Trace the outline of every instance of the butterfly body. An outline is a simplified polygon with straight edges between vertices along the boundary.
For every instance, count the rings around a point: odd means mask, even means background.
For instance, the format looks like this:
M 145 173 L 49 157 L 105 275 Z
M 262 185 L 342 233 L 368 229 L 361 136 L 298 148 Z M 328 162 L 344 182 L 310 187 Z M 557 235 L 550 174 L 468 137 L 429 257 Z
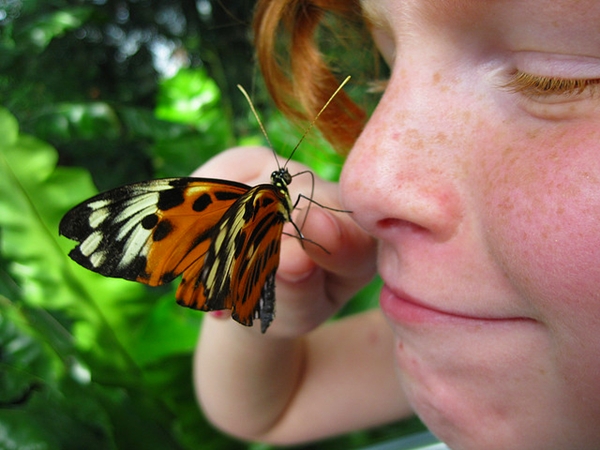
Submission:
M 254 319 L 260 319 L 262 332 L 266 331 L 274 316 L 275 288 L 275 275 L 279 262 L 280 242 L 284 224 L 290 220 L 293 206 L 287 187 L 293 180 L 287 169 L 283 168 L 272 173 L 271 184 L 262 184 L 252 187 L 232 181 L 202 178 L 170 178 L 127 185 L 98 195 L 76 206 L 63 217 L 59 227 L 59 233 L 79 243 L 69 254 L 72 259 L 83 266 L 102 275 L 137 281 L 153 286 L 164 284 L 182 275 L 182 280 L 176 294 L 177 302 L 184 306 L 207 311 L 229 309 L 236 321 L 248 326 L 252 325 Z

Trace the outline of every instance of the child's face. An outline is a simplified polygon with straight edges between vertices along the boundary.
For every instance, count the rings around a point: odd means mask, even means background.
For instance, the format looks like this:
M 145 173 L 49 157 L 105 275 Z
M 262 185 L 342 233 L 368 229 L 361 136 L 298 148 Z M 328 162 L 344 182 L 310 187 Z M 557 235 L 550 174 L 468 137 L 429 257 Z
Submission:
M 600 4 L 597 0 L 368 0 L 363 2 L 372 22 L 376 39 L 393 72 L 381 102 L 349 157 L 341 179 L 344 204 L 363 228 L 380 240 L 379 270 L 386 283 L 380 301 L 397 337 L 396 354 L 399 377 L 416 411 L 436 435 L 457 448 L 489 449 L 582 448 L 600 439 L 600 83 Z

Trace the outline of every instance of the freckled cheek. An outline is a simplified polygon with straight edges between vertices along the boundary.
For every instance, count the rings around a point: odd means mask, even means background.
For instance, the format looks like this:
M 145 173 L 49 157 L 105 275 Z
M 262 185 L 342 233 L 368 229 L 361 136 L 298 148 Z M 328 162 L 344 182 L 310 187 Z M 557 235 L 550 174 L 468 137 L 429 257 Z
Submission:
M 558 139 L 558 146 L 533 144 L 524 148 L 506 151 L 502 160 L 489 175 L 485 197 L 481 200 L 485 205 L 485 232 L 492 255 L 501 265 L 513 283 L 528 298 L 554 302 L 557 309 L 567 308 L 574 303 L 589 300 L 597 302 L 600 289 L 600 177 L 600 149 L 594 148 L 597 144 L 570 146 Z
M 600 234 L 598 228 L 585 215 L 585 208 L 576 209 L 569 214 L 551 210 L 554 205 L 539 203 L 535 205 L 529 205 L 521 211 L 515 210 L 514 214 L 505 216 L 501 221 L 509 225 L 503 228 L 504 233 L 498 233 L 505 257 L 505 266 L 518 268 L 523 282 L 530 281 L 551 287 L 554 293 L 559 288 L 571 284 L 582 288 L 591 281 L 600 288 L 598 267 L 600 262 Z M 599 223 L 600 217 L 596 216 L 594 223 Z

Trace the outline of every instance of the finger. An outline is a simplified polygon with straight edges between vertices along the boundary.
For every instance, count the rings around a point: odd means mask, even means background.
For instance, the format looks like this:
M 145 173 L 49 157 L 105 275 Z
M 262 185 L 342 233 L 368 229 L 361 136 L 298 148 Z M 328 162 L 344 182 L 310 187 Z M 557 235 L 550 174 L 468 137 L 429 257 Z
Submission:
M 339 276 L 348 286 L 351 292 L 356 289 L 356 284 L 360 287 L 373 277 L 376 270 L 376 245 L 374 239 L 363 231 L 353 219 L 351 211 L 343 210 L 339 200 L 339 184 L 315 178 L 314 199 L 303 199 L 300 203 L 298 209 L 293 218 L 297 226 L 302 227 L 301 232 L 304 239 L 303 246 L 308 256 L 319 266 L 331 274 Z M 293 227 L 287 229 L 292 234 L 297 232 Z M 298 266 L 303 262 L 301 258 L 293 265 Z M 310 192 L 303 185 L 304 192 Z M 295 272 L 300 272 L 297 266 Z
M 277 162 L 271 149 L 263 147 L 237 147 L 222 152 L 210 159 L 204 164 L 193 172 L 192 176 L 197 177 L 218 178 L 241 182 L 251 185 L 269 182 L 271 173 L 277 166 Z
M 316 208 L 313 215 L 312 208 L 304 228 L 305 236 L 319 245 L 304 241 L 304 249 L 297 238 L 286 236 L 282 242 L 281 260 L 277 275 L 277 322 L 285 326 L 283 333 L 295 335 L 306 333 L 322 323 L 336 313 L 345 302 L 371 279 L 375 272 L 376 250 L 374 241 L 367 235 L 346 215 Z M 279 333 L 280 329 L 274 327 L 275 332 Z
M 304 228 L 304 236 L 322 245 L 327 251 L 323 251 L 320 247 L 308 244 L 304 246 L 307 254 L 327 275 L 328 290 L 324 293 L 328 296 L 328 300 L 339 304 L 344 302 L 372 279 L 376 271 L 376 244 L 373 238 L 364 232 L 354 221 L 350 212 L 333 212 L 317 208 L 310 212 Z
M 339 304 L 345 301 L 372 278 L 376 271 L 376 245 L 373 239 L 358 227 L 352 219 L 349 213 L 336 213 L 317 208 L 311 211 L 302 232 L 305 239 L 300 244 L 299 239 L 286 236 L 283 240 L 282 258 L 280 265 L 280 278 L 291 283 L 305 283 L 315 270 L 320 270 L 326 272 L 328 282 L 338 285 L 336 289 L 328 288 L 329 301 Z

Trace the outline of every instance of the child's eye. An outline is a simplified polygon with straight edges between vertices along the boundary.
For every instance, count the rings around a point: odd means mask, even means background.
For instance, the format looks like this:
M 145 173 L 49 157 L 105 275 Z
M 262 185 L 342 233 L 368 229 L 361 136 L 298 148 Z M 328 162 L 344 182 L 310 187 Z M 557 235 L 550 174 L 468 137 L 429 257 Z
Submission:
M 542 99 L 546 97 L 559 96 L 569 96 L 580 95 L 584 93 L 593 93 L 600 84 L 600 78 L 580 79 L 557 78 L 553 77 L 533 75 L 525 72 L 517 71 L 505 85 L 505 87 L 514 92 L 521 93 L 534 98 Z

